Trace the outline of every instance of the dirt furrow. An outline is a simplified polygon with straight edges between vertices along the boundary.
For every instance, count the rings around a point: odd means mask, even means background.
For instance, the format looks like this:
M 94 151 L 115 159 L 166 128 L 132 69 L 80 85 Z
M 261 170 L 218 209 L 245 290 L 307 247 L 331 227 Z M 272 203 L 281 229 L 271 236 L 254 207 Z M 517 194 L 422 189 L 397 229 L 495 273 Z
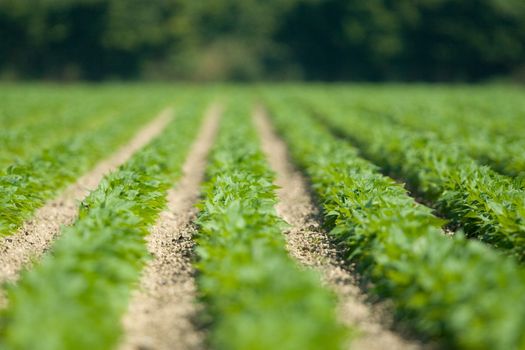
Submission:
M 185 163 L 183 176 L 174 188 L 168 192 L 168 208 L 162 214 L 147 239 L 149 252 L 154 256 L 146 267 L 139 287 L 134 294 L 127 314 L 124 318 L 125 336 L 120 349 L 199 349 L 203 347 L 203 332 L 196 328 L 193 321 L 199 310 L 196 300 L 196 286 L 194 280 L 194 270 L 191 264 L 194 244 L 192 238 L 195 229 L 193 222 L 197 213 L 195 206 L 200 194 L 200 186 L 204 178 L 207 157 L 215 136 L 221 111 L 220 105 L 214 104 L 208 111 L 204 123 Z
M 90 171 L 81 177 L 73 184 L 68 187 L 56 198 L 37 210 L 33 218 L 29 220 L 14 234 L 0 239 L 0 283 L 15 282 L 21 269 L 30 265 L 33 260 L 41 256 L 49 247 L 54 239 L 58 236 L 61 226 L 73 224 L 78 214 L 78 204 L 90 191 L 94 190 L 105 175 L 113 170 L 130 158 L 133 154 L 144 146 L 163 130 L 171 119 L 173 113 L 172 109 L 166 109 L 157 117 L 138 132 L 129 142 L 108 158 L 100 162 Z M 0 291 L 0 308 L 5 307 L 6 303 L 5 295 Z
M 315 268 L 320 271 L 324 280 L 335 292 L 339 297 L 338 315 L 342 323 L 350 327 L 358 329 L 360 333 L 357 338 L 352 341 L 351 348 L 367 350 L 382 349 L 420 349 L 421 345 L 404 339 L 399 335 L 388 329 L 387 323 L 390 322 L 380 309 L 369 304 L 358 286 L 354 277 L 344 266 L 344 262 L 339 259 L 336 252 L 327 235 L 321 228 L 318 209 L 314 204 L 309 192 L 307 182 L 301 173 L 294 168 L 289 159 L 287 147 L 274 131 L 264 109 L 258 107 L 254 114 L 254 119 L 262 141 L 263 149 L 271 166 L 277 175 L 276 184 L 280 187 L 278 191 L 279 203 L 276 209 L 278 214 L 292 226 L 286 231 L 287 247 L 291 255 L 304 265 Z

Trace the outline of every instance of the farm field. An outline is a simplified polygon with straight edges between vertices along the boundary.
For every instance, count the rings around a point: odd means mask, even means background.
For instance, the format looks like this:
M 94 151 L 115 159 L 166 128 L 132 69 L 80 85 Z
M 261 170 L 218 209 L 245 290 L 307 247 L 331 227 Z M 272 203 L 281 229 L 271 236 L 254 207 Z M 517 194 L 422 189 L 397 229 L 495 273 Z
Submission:
M 525 97 L 524 89 L 511 86 L 257 84 L 253 85 L 168 85 L 147 83 L 86 85 L 0 84 L 0 349 L 512 349 L 525 349 Z

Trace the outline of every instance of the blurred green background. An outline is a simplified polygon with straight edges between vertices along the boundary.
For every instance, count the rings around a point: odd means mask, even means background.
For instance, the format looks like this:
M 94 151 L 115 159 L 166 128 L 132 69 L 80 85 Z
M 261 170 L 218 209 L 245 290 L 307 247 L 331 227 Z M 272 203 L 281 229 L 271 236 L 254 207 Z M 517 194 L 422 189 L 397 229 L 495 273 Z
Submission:
M 159 80 L 221 81 L 286 80 L 337 81 L 481 81 L 499 78 L 525 81 L 525 0 L 197 0 L 0 0 L 0 79 L 103 80 L 151 79 Z

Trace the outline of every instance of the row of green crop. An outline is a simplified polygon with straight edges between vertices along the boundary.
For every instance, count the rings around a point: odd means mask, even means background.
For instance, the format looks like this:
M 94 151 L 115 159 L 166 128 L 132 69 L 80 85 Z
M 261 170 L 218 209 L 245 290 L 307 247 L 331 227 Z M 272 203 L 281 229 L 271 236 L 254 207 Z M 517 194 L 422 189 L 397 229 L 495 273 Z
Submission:
M 525 105 L 520 100 L 524 99 L 525 95 L 521 94 L 506 96 L 485 96 L 484 100 L 479 100 L 479 95 L 477 91 L 475 97 L 460 90 L 459 96 L 447 95 L 436 98 L 428 91 L 421 95 L 405 95 L 403 99 L 396 95 L 396 99 L 374 96 L 374 98 L 362 98 L 358 101 L 346 101 L 348 105 L 356 107 L 362 117 L 381 117 L 420 132 L 434 133 L 443 142 L 456 145 L 481 163 L 489 165 L 500 173 L 512 176 L 525 174 L 525 141 L 523 137 L 525 130 Z M 346 100 L 353 92 L 343 90 L 340 95 Z
M 398 124 L 420 133 L 427 133 L 431 138 L 435 135 L 440 142 L 456 146 L 462 151 L 478 161 L 481 164 L 487 165 L 503 175 L 512 176 L 512 177 L 525 175 L 525 140 L 521 137 L 513 137 L 508 135 L 492 134 L 487 130 L 482 127 L 483 122 L 479 120 L 477 124 L 471 124 L 458 118 L 458 122 L 448 122 L 439 116 L 432 118 L 432 114 L 415 114 L 397 114 L 392 117 Z
M 0 235 L 11 234 L 42 205 L 68 184 L 74 181 L 78 176 L 92 167 L 97 161 L 115 151 L 117 147 L 129 139 L 137 129 L 151 119 L 166 106 L 164 98 L 152 98 L 148 100 L 144 99 L 128 103 L 130 108 L 124 108 L 117 114 L 92 126 L 76 133 L 51 148 L 43 150 L 32 158 L 21 160 L 0 171 Z
M 431 214 L 431 210 L 415 202 L 402 186 L 379 173 L 376 166 L 360 158 L 356 150 L 344 141 L 335 139 L 321 123 L 307 116 L 306 109 L 296 105 L 296 101 L 279 98 L 276 94 L 266 93 L 273 119 L 289 146 L 293 158 L 306 172 L 322 206 L 326 227 L 342 247 L 346 248 L 346 258 L 349 263 L 356 263 L 364 277 L 374 282 L 373 292 L 392 301 L 398 318 L 432 340 L 438 340 L 447 346 L 469 349 L 525 349 L 525 304 L 520 302 L 525 294 L 525 273 L 511 258 L 505 257 L 476 241 L 468 240 L 460 234 L 448 238 L 440 229 L 442 222 Z M 371 133 L 372 125 L 366 132 Z
M 483 164 L 489 165 L 500 173 L 511 176 L 525 175 L 525 142 L 522 136 L 525 132 L 525 94 L 519 89 L 482 86 L 484 87 L 421 86 L 389 85 L 387 86 L 339 86 L 333 87 L 323 86 L 323 89 L 301 87 L 296 89 L 297 93 L 318 98 L 330 99 L 332 102 L 353 110 L 362 118 L 389 121 L 408 127 L 420 133 L 434 134 L 443 142 L 455 145 Z
M 360 148 L 364 155 L 382 168 L 384 172 L 396 178 L 404 180 L 415 193 L 434 205 L 443 216 L 450 220 L 454 227 L 459 227 L 470 237 L 475 237 L 500 249 L 507 251 L 521 261 L 525 258 L 525 191 L 519 179 L 512 179 L 499 174 L 485 166 L 481 166 L 454 145 L 443 143 L 440 139 L 424 134 L 412 132 L 392 122 L 361 116 L 356 111 L 334 103 L 329 99 L 322 98 L 314 99 L 309 98 L 308 102 L 312 108 L 311 112 L 324 120 L 337 132 L 348 138 Z
M 142 106 L 147 100 L 159 100 L 163 103 L 167 103 L 165 96 L 169 89 L 146 89 L 141 91 L 129 86 L 80 86 L 64 87 L 44 85 L 15 86 L 8 88 L 0 84 L 0 145 L 0 169 L 3 169 L 15 162 L 25 161 L 35 156 L 43 150 L 51 148 L 80 132 L 84 132 L 102 125 L 110 118 L 116 118 Z
M 511 140 L 519 139 L 525 131 L 525 103 L 523 89 L 510 87 L 486 86 L 431 86 L 385 85 L 383 86 L 341 86 L 319 89 L 314 87 L 310 89 L 300 88 L 300 93 L 329 96 L 337 99 L 338 103 L 347 104 L 365 113 L 380 114 L 393 120 L 407 118 L 416 118 L 423 123 L 428 122 L 430 128 L 436 129 L 440 126 L 444 128 L 459 126 L 471 137 L 476 137 L 478 133 L 491 137 L 503 136 Z
M 66 89 L 47 88 L 31 85 L 20 86 L 16 85 L 0 86 L 0 146 L 0 170 L 13 163 L 17 158 L 28 157 L 38 151 L 49 147 L 54 143 L 61 141 L 76 130 L 81 129 L 84 123 L 89 122 L 89 111 L 97 111 L 100 107 L 103 98 L 97 93 L 90 93 L 85 89 L 77 87 Z M 92 116 L 100 118 L 100 112 Z
M 505 137 L 486 137 L 484 141 L 477 138 L 467 138 L 459 143 L 461 147 L 465 149 L 469 154 L 483 164 L 487 164 L 500 173 L 510 176 L 519 176 L 525 178 L 525 142 L 523 139 L 513 140 L 509 140 Z M 442 137 L 445 142 L 450 138 Z M 457 139 L 461 139 L 461 134 L 458 134 Z
M 56 114 L 60 113 L 66 106 L 70 102 L 77 104 L 81 102 L 80 95 L 67 93 L 72 90 L 56 89 L 50 86 L 44 88 L 43 86 L 29 85 L 8 84 L 6 85 L 0 85 L 0 124 L 5 128 L 22 127 L 38 123 L 52 117 Z M 79 88 L 72 89 L 78 92 Z M 81 89 L 85 94 L 85 89 Z
M 288 257 L 282 232 L 286 225 L 276 214 L 274 207 L 276 203 L 275 187 L 272 182 L 274 178 L 259 148 L 257 135 L 250 121 L 247 101 L 238 101 L 225 113 L 216 145 L 212 153 L 207 173 L 209 179 L 205 185 L 205 198 L 200 205 L 198 244 L 198 285 L 208 307 L 211 331 L 209 344 L 215 349 L 341 349 L 343 338 L 342 328 L 336 324 L 333 297 L 320 286 L 318 278 L 310 271 L 303 271 Z
M 0 83 L 0 125 L 2 125 L 2 131 L 6 130 L 21 129 L 42 126 L 42 133 L 53 132 L 44 128 L 46 124 L 56 123 L 58 127 L 58 120 L 67 122 L 71 118 L 71 114 L 79 114 L 84 109 L 93 109 L 97 106 L 108 105 L 124 105 L 140 98 L 141 95 L 149 94 L 149 91 L 136 91 L 132 86 L 118 85 L 79 85 L 65 86 L 46 84 L 10 84 L 4 85 Z
M 100 101 L 94 101 L 88 106 L 77 106 L 73 109 L 69 109 L 51 117 L 47 118 L 38 124 L 11 128 L 5 128 L 0 131 L 0 144 L 2 144 L 0 151 L 0 169 L 4 169 L 10 165 L 21 162 L 35 156 L 43 150 L 48 149 L 68 139 L 80 131 L 85 132 L 101 126 L 117 112 L 114 104 L 106 105 L 100 103 Z
M 61 237 L 47 256 L 31 270 L 23 273 L 18 284 L 8 288 L 9 306 L 0 316 L 0 349 L 109 349 L 115 346 L 121 334 L 120 318 L 125 311 L 129 295 L 148 256 L 144 237 L 160 212 L 165 206 L 167 191 L 181 172 L 181 167 L 201 120 L 203 100 L 194 99 L 194 103 L 178 110 L 177 116 L 162 135 L 135 155 L 115 172 L 105 177 L 97 189 L 81 203 L 80 216 L 74 225 L 63 230 Z

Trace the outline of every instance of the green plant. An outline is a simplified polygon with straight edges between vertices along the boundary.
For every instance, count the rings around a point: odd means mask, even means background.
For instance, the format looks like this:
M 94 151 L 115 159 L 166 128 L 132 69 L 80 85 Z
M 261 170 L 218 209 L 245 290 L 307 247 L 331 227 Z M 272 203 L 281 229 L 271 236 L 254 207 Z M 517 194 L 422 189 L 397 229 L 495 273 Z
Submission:
M 198 244 L 198 284 L 208 309 L 211 324 L 210 345 L 218 349 L 336 349 L 342 347 L 343 333 L 335 318 L 333 296 L 320 285 L 319 278 L 311 271 L 303 271 L 288 257 L 282 232 L 286 224 L 276 215 L 274 207 L 276 202 L 274 178 L 259 148 L 256 134 L 248 118 L 249 114 L 247 101 L 241 100 L 234 103 L 225 115 L 216 146 L 213 151 L 208 169 L 208 181 L 205 186 L 205 198 L 200 205 Z
M 380 174 L 377 167 L 359 157 L 357 151 L 346 142 L 335 139 L 321 123 L 307 116 L 307 112 L 283 90 L 265 93 L 272 117 L 289 146 L 294 160 L 303 168 L 309 178 L 322 207 L 326 227 L 345 255 L 349 264 L 356 264 L 363 277 L 373 282 L 372 293 L 391 300 L 398 319 L 429 339 L 436 340 L 447 346 L 468 349 L 525 349 L 525 335 L 522 330 L 525 323 L 525 305 L 519 302 L 525 292 L 525 272 L 513 259 L 506 257 L 477 241 L 465 239 L 461 233 L 449 238 L 440 228 L 444 221 L 432 216 L 431 209 L 415 202 L 401 185 Z
M 176 118 L 160 136 L 136 154 L 115 172 L 106 176 L 98 187 L 81 204 L 79 218 L 73 226 L 64 228 L 61 236 L 47 256 L 31 270 L 22 273 L 19 283 L 8 288 L 9 306 L 0 316 L 0 347 L 10 349 L 110 349 L 115 346 L 121 334 L 120 319 L 126 309 L 129 293 L 137 282 L 141 270 L 148 255 L 144 238 L 160 212 L 165 206 L 167 191 L 180 174 L 183 162 L 200 124 L 204 99 L 189 100 L 186 106 L 179 110 Z

